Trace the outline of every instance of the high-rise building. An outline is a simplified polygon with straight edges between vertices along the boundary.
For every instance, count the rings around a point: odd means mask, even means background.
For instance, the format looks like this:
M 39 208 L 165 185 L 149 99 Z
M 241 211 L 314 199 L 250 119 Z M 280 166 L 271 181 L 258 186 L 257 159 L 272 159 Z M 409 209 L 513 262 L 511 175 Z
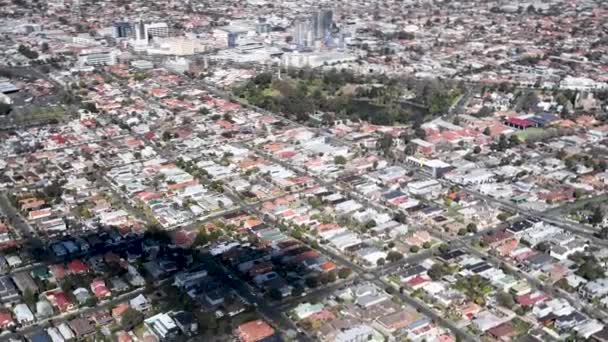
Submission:
M 312 47 L 315 38 L 314 35 L 314 21 L 309 17 L 304 18 L 300 18 L 295 20 L 294 25 L 294 43 L 298 46 L 302 48 Z
M 323 9 L 314 13 L 309 17 L 298 18 L 294 22 L 294 34 L 293 36 L 295 44 L 302 48 L 308 48 L 314 46 L 314 41 L 325 40 L 330 34 L 333 22 L 333 14 L 332 10 Z
M 168 23 L 160 22 L 158 23 L 152 23 L 146 24 L 144 25 L 146 33 L 148 39 L 152 38 L 161 37 L 168 37 L 169 35 L 169 28 L 167 24 Z
M 112 65 L 116 64 L 116 54 L 114 50 L 100 49 L 90 49 L 81 51 L 78 57 L 79 64 L 82 65 L 96 66 L 103 65 Z
M 131 37 L 133 33 L 133 29 L 131 24 L 128 22 L 117 22 L 113 24 L 113 34 L 114 38 L 126 38 Z
M 162 38 L 169 37 L 169 28 L 166 22 L 148 23 L 144 23 L 141 19 L 133 25 L 135 33 L 135 40 L 142 42 L 147 41 L 154 38 Z
M 325 39 L 330 32 L 332 27 L 333 21 L 333 14 L 332 10 L 323 9 L 319 11 L 314 14 L 315 28 L 314 27 L 315 37 L 316 40 L 321 40 Z
M 144 22 L 140 20 L 134 25 L 135 29 L 135 40 L 139 42 L 146 42 L 148 41 L 148 37 Z

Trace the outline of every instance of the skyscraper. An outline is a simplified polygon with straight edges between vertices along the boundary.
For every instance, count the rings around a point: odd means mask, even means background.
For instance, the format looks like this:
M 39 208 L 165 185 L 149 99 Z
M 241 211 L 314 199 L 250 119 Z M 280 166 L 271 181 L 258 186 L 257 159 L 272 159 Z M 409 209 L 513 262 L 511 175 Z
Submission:
M 323 9 L 315 12 L 311 16 L 299 18 L 294 21 L 294 34 L 293 36 L 295 44 L 302 48 L 308 48 L 314 46 L 314 41 L 324 40 L 330 34 L 333 21 L 333 14 L 332 10 Z
M 117 22 L 113 24 L 113 34 L 115 38 L 127 38 L 131 36 L 133 32 L 133 30 L 131 24 L 127 22 Z
M 134 25 L 135 29 L 135 37 L 136 41 L 142 42 L 146 42 L 147 44 L 148 38 L 147 33 L 146 31 L 144 22 L 141 20 Z
M 315 39 L 320 40 L 325 39 L 327 35 L 331 32 L 331 28 L 333 23 L 333 10 L 322 9 L 314 14 L 315 22 Z
M 314 22 L 313 17 L 305 17 L 296 19 L 294 23 L 294 43 L 300 47 L 303 48 L 311 47 L 315 39 L 314 30 Z

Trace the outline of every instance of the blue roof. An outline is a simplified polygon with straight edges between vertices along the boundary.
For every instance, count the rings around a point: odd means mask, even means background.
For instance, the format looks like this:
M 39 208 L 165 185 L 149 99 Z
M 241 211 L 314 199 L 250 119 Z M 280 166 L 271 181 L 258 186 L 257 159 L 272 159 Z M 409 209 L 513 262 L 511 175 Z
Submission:
M 388 192 L 384 194 L 383 193 L 383 197 L 388 200 L 398 197 L 402 196 L 405 194 L 399 190 L 395 190 L 393 191 Z
M 52 341 L 49 335 L 43 330 L 41 330 L 30 337 L 31 342 L 52 342 Z
M 558 116 L 554 115 L 555 114 L 548 113 L 544 112 L 546 113 L 539 113 L 535 115 L 532 117 L 528 118 L 528 120 L 541 125 L 545 125 L 550 123 L 559 119 Z

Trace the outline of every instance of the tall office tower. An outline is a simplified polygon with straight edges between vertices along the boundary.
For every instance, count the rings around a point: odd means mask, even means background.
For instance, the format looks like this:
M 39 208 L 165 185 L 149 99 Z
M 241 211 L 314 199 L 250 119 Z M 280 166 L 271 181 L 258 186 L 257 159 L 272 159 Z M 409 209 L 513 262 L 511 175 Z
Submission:
M 146 42 L 147 44 L 148 38 L 148 37 L 144 22 L 141 20 L 137 21 L 134 26 L 135 30 L 135 40 L 138 42 Z
M 168 37 L 169 35 L 169 28 L 166 22 L 159 22 L 158 23 L 154 23 L 146 24 L 144 25 L 146 33 L 148 40 L 149 38 L 164 37 Z
M 126 22 L 117 22 L 113 24 L 113 34 L 114 38 L 126 38 L 131 37 L 133 33 L 133 29 L 130 23 Z
M 294 43 L 302 48 L 312 47 L 315 37 L 314 36 L 314 20 L 309 17 L 295 19 L 294 24 Z
M 322 40 L 326 38 L 331 31 L 332 26 L 333 22 L 333 10 L 324 9 L 317 12 L 313 15 L 313 20 L 315 25 L 314 30 L 314 35 L 316 40 Z

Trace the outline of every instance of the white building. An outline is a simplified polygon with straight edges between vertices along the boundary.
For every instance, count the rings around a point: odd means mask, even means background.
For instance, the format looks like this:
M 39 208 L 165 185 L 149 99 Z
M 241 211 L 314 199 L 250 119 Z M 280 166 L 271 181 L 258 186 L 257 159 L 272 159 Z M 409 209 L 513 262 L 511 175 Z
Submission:
M 323 66 L 327 66 L 357 61 L 357 57 L 350 54 L 338 52 L 325 52 L 303 53 L 293 52 L 295 53 L 287 53 L 282 56 L 282 62 L 285 67 L 292 67 L 299 68 L 308 67 L 313 68 Z
M 149 330 L 153 332 L 158 338 L 163 339 L 169 339 L 177 334 L 179 330 L 175 322 L 168 314 L 164 313 L 160 313 L 156 315 L 148 318 L 144 321 Z
M 116 64 L 116 54 L 114 50 L 100 49 L 92 49 L 88 50 L 84 50 L 80 53 L 78 57 L 78 61 L 81 66 L 86 65 L 90 66 L 105 65 L 112 65 Z
M 574 77 L 568 76 L 560 82 L 560 88 L 574 90 L 593 90 L 606 89 L 608 88 L 608 84 L 604 82 L 598 82 L 589 78 L 583 77 Z
M 437 180 L 429 179 L 431 180 L 427 180 L 421 181 L 408 183 L 407 187 L 410 194 L 415 195 L 423 195 L 435 193 L 441 190 L 442 186 Z
M 382 341 L 384 340 L 381 334 L 373 329 L 373 328 L 367 325 L 356 325 L 349 329 L 341 331 L 336 335 L 334 341 L 337 342 L 361 342 L 374 341 L 378 340 Z
M 144 24 L 144 26 L 145 36 L 147 40 L 159 37 L 168 37 L 169 35 L 169 28 L 166 22 L 159 22 L 157 23 L 152 23 Z
M 16 305 L 13 310 L 15 317 L 19 323 L 23 325 L 27 325 L 34 322 L 35 318 L 34 315 L 29 308 L 27 304 L 22 303 Z

